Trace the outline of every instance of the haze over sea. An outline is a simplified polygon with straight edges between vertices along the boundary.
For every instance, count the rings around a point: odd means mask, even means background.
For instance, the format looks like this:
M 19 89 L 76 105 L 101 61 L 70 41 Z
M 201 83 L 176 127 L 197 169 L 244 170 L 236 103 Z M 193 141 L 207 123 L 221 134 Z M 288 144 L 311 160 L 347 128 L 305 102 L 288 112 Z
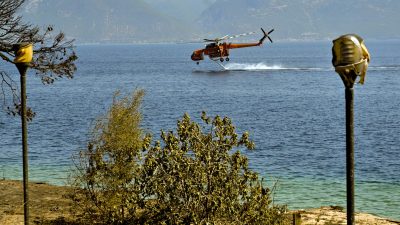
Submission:
M 157 140 L 161 129 L 167 130 L 175 129 L 176 122 L 187 111 L 194 120 L 199 121 L 201 111 L 206 111 L 211 116 L 219 115 L 230 117 L 240 133 L 248 130 L 256 145 L 256 150 L 244 153 L 249 157 L 251 167 L 265 177 L 268 184 L 278 181 L 275 201 L 287 204 L 290 209 L 316 207 L 324 205 L 339 205 L 345 207 L 346 196 L 345 185 L 345 134 L 344 85 L 331 66 L 331 41 L 318 42 L 278 42 L 259 47 L 231 51 L 231 61 L 225 65 L 227 71 L 207 60 L 197 65 L 190 60 L 192 50 L 203 46 L 192 44 L 121 45 L 82 45 L 77 47 L 78 57 L 78 70 L 73 80 L 57 80 L 53 85 L 45 86 L 32 73 L 28 77 L 28 103 L 38 114 L 29 125 L 29 161 L 31 181 L 43 181 L 59 185 L 65 184 L 72 162 L 72 155 L 85 148 L 90 128 L 95 118 L 106 112 L 112 100 L 113 93 L 118 89 L 125 95 L 130 93 L 136 88 L 143 88 L 146 92 L 143 104 L 143 125 Z M 371 62 L 364 85 L 355 85 L 356 210 L 400 220 L 400 41 L 365 41 L 371 53 Z M 20 120 L 6 115 L 3 111 L 0 115 L 0 176 L 9 179 L 22 179 Z M 17 69 L 10 69 L 18 82 Z

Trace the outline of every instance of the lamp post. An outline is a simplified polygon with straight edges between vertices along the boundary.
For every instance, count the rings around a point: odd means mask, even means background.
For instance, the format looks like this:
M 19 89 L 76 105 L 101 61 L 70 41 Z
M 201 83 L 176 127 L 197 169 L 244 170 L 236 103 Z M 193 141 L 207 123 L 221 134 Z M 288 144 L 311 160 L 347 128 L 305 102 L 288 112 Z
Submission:
M 23 182 L 24 204 L 24 224 L 27 225 L 29 224 L 29 204 L 28 181 L 28 149 L 27 138 L 28 134 L 27 129 L 27 120 L 26 97 L 26 73 L 30 63 L 32 60 L 33 53 L 33 49 L 32 44 L 28 43 L 18 43 L 13 46 L 15 53 L 15 57 L 14 62 L 20 74 L 21 92 L 21 110 L 22 132 L 22 138 L 23 172 Z
M 363 42 L 363 39 L 357 35 L 353 34 L 348 34 L 339 37 L 333 41 L 332 53 L 333 55 L 332 63 L 343 82 L 345 87 L 346 115 L 346 181 L 347 203 L 347 225 L 355 225 L 355 220 L 354 213 L 355 209 L 354 204 L 354 183 L 355 179 L 354 172 L 354 91 L 353 87 L 358 75 L 360 78 L 359 83 L 363 85 L 370 58 L 368 51 Z

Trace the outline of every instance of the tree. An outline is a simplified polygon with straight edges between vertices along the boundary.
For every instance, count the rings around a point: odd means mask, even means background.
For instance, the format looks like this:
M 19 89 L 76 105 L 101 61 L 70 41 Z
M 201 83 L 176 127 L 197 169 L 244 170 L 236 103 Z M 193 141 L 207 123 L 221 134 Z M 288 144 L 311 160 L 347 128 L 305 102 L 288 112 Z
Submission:
M 201 117 L 205 127 L 191 120 L 187 113 L 178 121 L 176 131 L 161 132 L 161 140 L 151 144 L 151 136 L 143 131 L 140 125 L 141 115 L 139 109 L 143 91 L 136 91 L 132 97 L 115 98 L 107 114 L 96 121 L 88 148 L 80 152 L 77 167 L 74 186 L 75 192 L 70 195 L 75 203 L 75 212 L 79 212 L 82 224 L 277 224 L 286 224 L 286 206 L 273 205 L 271 188 L 267 188 L 256 172 L 248 168 L 248 159 L 240 152 L 245 149 L 253 149 L 254 145 L 247 132 L 241 135 L 237 134 L 230 118 L 216 116 L 212 118 L 203 113 Z
M 9 114 L 15 115 L 20 114 L 20 97 L 17 90 L 17 85 L 7 69 L 6 64 L 14 64 L 13 59 L 15 57 L 14 44 L 24 42 L 28 42 L 34 44 L 34 53 L 33 60 L 30 66 L 41 79 L 44 84 L 51 84 L 58 78 L 64 77 L 71 78 L 76 70 L 75 61 L 77 57 L 74 50 L 73 40 L 66 40 L 64 33 L 54 34 L 53 26 L 48 26 L 42 32 L 39 27 L 22 21 L 22 17 L 17 14 L 19 9 L 21 8 L 25 0 L 2 0 L 0 3 L 0 56 L 4 63 L 0 70 L 0 87 L 1 85 L 0 99 L 2 100 L 3 106 Z M 35 114 L 30 110 L 28 110 L 28 117 L 32 118 Z

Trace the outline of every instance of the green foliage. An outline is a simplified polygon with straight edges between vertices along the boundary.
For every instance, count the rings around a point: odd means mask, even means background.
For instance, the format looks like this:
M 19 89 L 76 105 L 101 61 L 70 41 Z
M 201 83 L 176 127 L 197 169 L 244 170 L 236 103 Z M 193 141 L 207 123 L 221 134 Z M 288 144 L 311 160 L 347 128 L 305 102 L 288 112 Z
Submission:
M 133 98 L 124 98 L 120 100 L 114 100 L 107 117 L 97 122 L 88 149 L 82 152 L 78 169 L 81 173 L 76 178 L 77 191 L 73 196 L 76 203 L 81 209 L 83 221 L 101 224 L 286 224 L 285 207 L 273 205 L 270 188 L 264 187 L 259 175 L 248 168 L 248 159 L 239 152 L 245 148 L 253 150 L 254 146 L 247 132 L 239 137 L 230 119 L 217 116 L 212 118 L 203 113 L 201 117 L 205 127 L 191 120 L 187 113 L 178 121 L 176 131 L 161 132 L 161 140 L 150 144 L 151 138 L 140 129 L 140 114 L 138 110 L 143 93 L 139 91 L 134 94 Z

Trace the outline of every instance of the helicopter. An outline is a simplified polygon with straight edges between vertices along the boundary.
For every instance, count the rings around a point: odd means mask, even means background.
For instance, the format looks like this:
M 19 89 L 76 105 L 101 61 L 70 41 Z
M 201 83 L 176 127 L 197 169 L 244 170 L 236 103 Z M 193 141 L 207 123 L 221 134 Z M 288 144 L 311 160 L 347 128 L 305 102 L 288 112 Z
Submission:
M 253 34 L 256 32 L 252 32 L 231 36 L 227 35 L 223 37 L 214 39 L 204 39 L 203 38 L 204 42 L 209 42 L 204 49 L 198 49 L 194 51 L 191 56 L 192 60 L 199 64 L 199 61 L 204 60 L 204 55 L 208 55 L 211 60 L 218 63 L 218 59 L 221 63 L 230 60 L 229 55 L 229 50 L 231 49 L 258 46 L 262 45 L 265 39 L 268 38 L 272 44 L 273 42 L 269 35 L 271 33 L 275 30 L 273 29 L 266 33 L 262 27 L 261 30 L 263 32 L 263 36 L 258 42 L 254 43 L 234 43 L 220 42 L 222 41 L 247 35 Z

